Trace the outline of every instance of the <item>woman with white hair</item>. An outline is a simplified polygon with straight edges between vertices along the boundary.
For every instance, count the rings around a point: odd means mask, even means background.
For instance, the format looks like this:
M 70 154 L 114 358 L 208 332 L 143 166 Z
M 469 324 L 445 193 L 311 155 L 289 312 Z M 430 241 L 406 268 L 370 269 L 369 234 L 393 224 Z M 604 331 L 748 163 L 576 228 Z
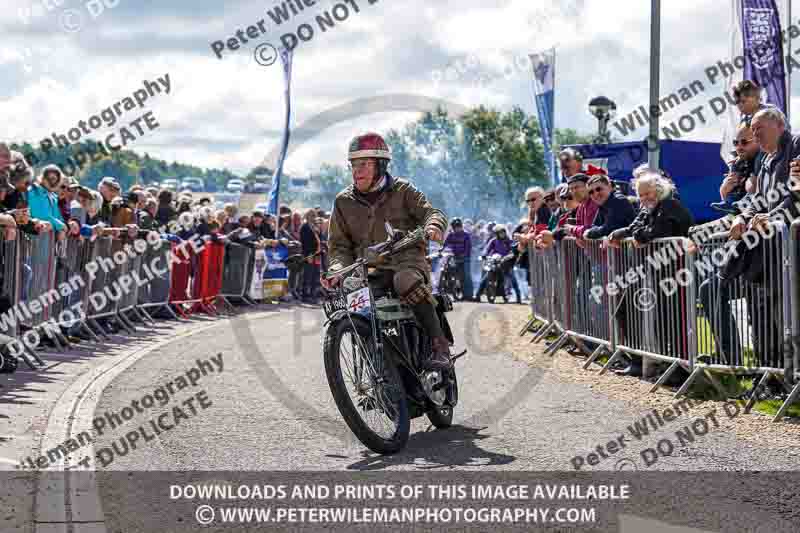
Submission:
M 635 219 L 628 227 L 619 229 L 613 232 L 609 236 L 611 246 L 618 247 L 621 240 L 631 237 L 639 244 L 646 244 L 654 239 L 670 237 L 688 236 L 689 228 L 695 223 L 690 211 L 682 205 L 680 201 L 674 198 L 674 185 L 658 173 L 651 171 L 646 171 L 638 174 L 634 186 L 641 205 L 641 210 Z
M 655 239 L 673 237 L 687 237 L 694 220 L 692 215 L 673 195 L 673 185 L 657 172 L 647 170 L 639 173 L 634 183 L 634 187 L 641 204 L 641 210 L 633 222 L 627 227 L 616 230 L 609 235 L 609 245 L 618 248 L 621 240 L 632 237 L 636 246 L 646 245 Z M 684 303 L 669 296 L 657 290 L 655 304 L 652 313 L 664 321 L 655 331 L 659 353 L 673 353 L 685 335 L 680 329 L 679 322 L 676 317 L 684 316 L 681 307 Z M 628 314 L 635 312 L 630 308 L 632 304 L 624 294 L 618 307 L 615 316 L 622 338 L 626 339 L 629 334 L 628 327 Z M 631 357 L 631 364 L 621 372 L 621 375 L 642 376 L 641 360 L 637 357 Z

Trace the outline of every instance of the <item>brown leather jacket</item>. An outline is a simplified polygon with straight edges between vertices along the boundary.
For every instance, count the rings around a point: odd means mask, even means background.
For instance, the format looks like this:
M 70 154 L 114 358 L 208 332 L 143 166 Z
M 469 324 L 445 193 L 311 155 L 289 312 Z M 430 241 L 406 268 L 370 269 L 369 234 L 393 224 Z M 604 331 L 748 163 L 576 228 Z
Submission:
M 422 192 L 418 190 L 408 181 L 389 176 L 386 185 L 375 202 L 371 204 L 351 185 L 338 194 L 334 202 L 329 231 L 329 270 L 334 271 L 350 265 L 361 255 L 366 247 L 385 241 L 388 236 L 384 224 L 387 220 L 396 230 L 410 231 L 422 226 L 426 229 L 436 228 L 443 234 L 447 227 L 447 219 L 442 211 L 433 207 Z M 383 269 L 396 270 L 414 267 L 426 272 L 431 271 L 426 259 L 426 245 L 422 242 L 419 247 L 406 250 L 393 257 L 390 264 L 384 265 Z

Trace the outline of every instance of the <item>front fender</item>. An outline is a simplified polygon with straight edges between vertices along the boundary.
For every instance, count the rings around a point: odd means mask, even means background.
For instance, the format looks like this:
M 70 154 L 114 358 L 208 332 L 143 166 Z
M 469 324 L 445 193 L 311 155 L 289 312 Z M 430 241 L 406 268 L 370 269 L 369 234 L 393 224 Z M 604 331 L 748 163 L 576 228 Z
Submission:
M 334 326 L 343 320 L 350 318 L 355 323 L 360 321 L 361 322 L 368 327 L 371 328 L 371 324 L 369 319 L 360 313 L 345 311 L 347 310 L 339 310 L 334 313 L 323 326 Z

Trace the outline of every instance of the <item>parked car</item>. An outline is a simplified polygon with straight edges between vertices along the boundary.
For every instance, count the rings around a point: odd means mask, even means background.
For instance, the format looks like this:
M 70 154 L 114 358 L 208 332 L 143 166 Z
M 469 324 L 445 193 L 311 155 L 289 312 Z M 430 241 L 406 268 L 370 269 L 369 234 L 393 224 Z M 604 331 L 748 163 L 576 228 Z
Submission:
M 240 179 L 232 179 L 227 182 L 226 189 L 229 192 L 242 192 L 244 188 L 244 181 Z
M 194 192 L 201 192 L 205 191 L 205 185 L 204 181 L 200 178 L 196 177 L 187 177 L 182 180 L 181 185 L 181 189 L 188 189 Z
M 162 182 L 161 181 L 160 187 L 174 192 L 177 191 L 179 183 L 178 180 L 174 179 L 167 179 Z

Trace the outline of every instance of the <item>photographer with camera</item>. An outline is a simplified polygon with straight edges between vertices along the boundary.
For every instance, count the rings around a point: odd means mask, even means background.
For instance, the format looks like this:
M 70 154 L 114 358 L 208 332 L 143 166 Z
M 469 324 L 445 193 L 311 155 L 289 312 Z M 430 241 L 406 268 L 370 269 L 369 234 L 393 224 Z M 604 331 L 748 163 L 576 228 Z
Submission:
M 720 188 L 720 194 L 722 202 L 710 204 L 712 208 L 725 214 L 738 215 L 741 210 L 734 204 L 743 199 L 746 194 L 754 189 L 754 177 L 758 172 L 763 154 L 760 150 L 758 144 L 755 140 L 750 127 L 748 123 L 743 123 L 738 127 L 736 136 L 733 142 L 736 151 L 731 154 L 736 157 L 728 162 L 729 170 Z

